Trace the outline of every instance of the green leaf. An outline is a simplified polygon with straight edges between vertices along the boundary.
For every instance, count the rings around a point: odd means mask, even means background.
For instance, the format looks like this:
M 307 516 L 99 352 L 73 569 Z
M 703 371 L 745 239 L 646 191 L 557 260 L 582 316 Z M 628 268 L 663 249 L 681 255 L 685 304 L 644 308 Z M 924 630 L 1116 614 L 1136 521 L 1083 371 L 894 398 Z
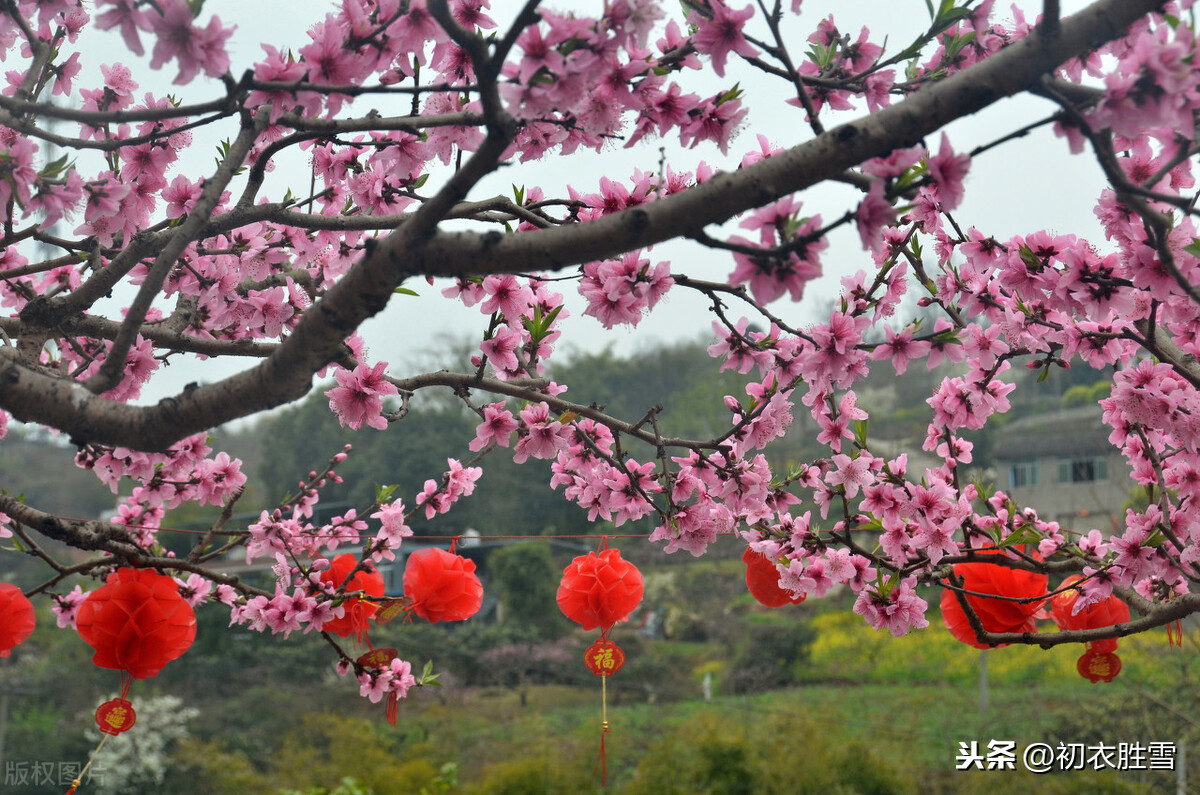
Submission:
M 375 502 L 382 505 L 388 502 L 391 496 L 397 489 L 398 485 L 383 485 L 375 484 Z
M 854 420 L 854 441 L 860 446 L 865 448 L 867 445 L 867 436 L 868 420 Z
M 1004 548 L 1019 545 L 1033 544 L 1042 540 L 1042 535 L 1036 531 L 1033 527 L 1026 525 L 1010 535 L 999 543 L 999 548 Z
M 1200 258 L 1200 238 L 1193 238 L 1191 243 L 1184 247 L 1184 251 L 1196 257 Z
M 736 83 L 732 88 L 721 94 L 717 98 L 714 105 L 718 106 L 727 102 L 740 98 L 743 93 L 740 89 L 740 83 Z
M 70 154 L 64 154 L 64 155 L 46 164 L 40 172 L 43 177 L 50 178 L 55 178 L 69 168 L 69 164 Z
M 425 664 L 422 671 L 421 676 L 417 678 L 417 684 L 424 686 L 442 686 L 438 680 L 440 677 L 440 673 L 434 673 L 432 660 L 428 660 Z
M 408 288 L 402 287 L 398 287 L 393 290 L 394 294 L 406 295 L 415 296 L 419 296 L 419 293 L 415 291 Z

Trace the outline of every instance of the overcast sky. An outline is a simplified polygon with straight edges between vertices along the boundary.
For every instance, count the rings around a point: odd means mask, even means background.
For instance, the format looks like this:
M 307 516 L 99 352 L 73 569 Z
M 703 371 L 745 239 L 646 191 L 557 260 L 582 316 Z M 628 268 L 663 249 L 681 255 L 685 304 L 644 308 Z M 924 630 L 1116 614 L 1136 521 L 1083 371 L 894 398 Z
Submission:
M 973 225 L 1000 238 L 1047 228 L 1102 240 L 1091 208 L 1102 184 L 1098 167 L 1086 156 L 1069 156 L 1065 143 L 1044 129 L 975 159 L 967 180 L 966 202 L 954 213 L 962 228 Z M 784 104 L 777 82 L 731 61 L 724 81 L 684 84 L 684 90 L 709 93 L 740 81 L 751 116 L 725 158 L 712 145 L 682 151 L 676 143 L 653 141 L 630 152 L 616 146 L 602 153 L 585 152 L 572 155 L 568 169 L 561 159 L 505 168 L 476 189 L 472 200 L 510 191 L 510 184 L 541 185 L 548 196 L 565 196 L 564 174 L 580 191 L 595 191 L 601 175 L 627 182 L 635 168 L 658 171 L 659 145 L 666 143 L 669 162 L 676 171 L 693 170 L 702 159 L 717 167 L 734 167 L 745 151 L 757 147 L 755 134 L 765 134 L 773 146 L 789 146 L 811 137 L 800 110 Z M 389 360 L 393 376 L 410 374 L 404 362 L 432 362 L 427 355 L 445 336 L 480 336 L 486 324 L 479 312 L 439 299 L 426 301 L 401 296 L 363 328 L 371 360 Z M 565 324 L 560 351 L 598 350 L 609 344 L 622 354 L 710 334 L 711 322 L 706 301 L 677 288 L 637 328 L 607 331 L 584 315 L 572 282 L 562 284 L 572 316 Z M 238 75 L 260 57 L 260 42 L 295 50 L 309 41 L 304 31 L 335 5 L 327 0 L 207 0 L 203 11 L 239 26 L 229 45 L 233 74 Z M 875 42 L 887 35 L 889 52 L 907 44 L 929 22 L 924 0 L 878 0 L 836 3 L 807 0 L 796 33 L 795 56 L 804 51 L 803 39 L 832 8 L 840 30 L 855 35 L 864 23 L 872 29 Z M 873 266 L 852 227 L 836 230 L 822 258 L 826 275 L 810 283 L 799 306 L 782 300 L 770 307 L 794 326 L 814 322 L 836 294 L 840 277 Z M 1052 111 L 1049 103 L 1034 97 L 1004 101 L 947 129 L 956 151 L 966 151 Z M 650 255 L 653 262 L 669 258 L 675 270 L 704 278 L 724 279 L 732 269 L 730 258 L 685 242 L 659 246 Z M 142 401 L 154 401 L 193 381 L 214 381 L 238 369 L 223 361 L 187 362 L 178 357 L 153 380 Z M 129 62 L 143 90 L 181 95 L 190 103 L 218 94 L 220 87 L 202 79 L 183 90 L 169 84 L 176 74 L 172 66 L 157 74 L 148 71 L 145 60 Z M 819 213 L 828 221 L 856 205 L 856 194 L 841 186 L 820 186 L 803 194 L 804 214 Z M 98 67 L 129 56 L 115 32 L 89 32 L 82 57 L 87 71 L 98 75 Z M 215 141 L 199 142 L 175 168 L 193 178 L 212 169 Z M 307 167 L 302 159 L 280 162 L 275 174 L 277 198 L 289 179 L 299 193 L 308 187 Z M 520 6 L 515 0 L 494 0 L 493 16 L 501 23 Z M 383 102 L 379 97 L 360 100 L 342 113 L 361 114 Z M 412 284 L 422 295 L 438 293 L 443 285 Z M 1031 19 L 1041 7 L 1041 1 L 1022 3 Z M 1063 3 L 1065 14 L 1087 5 L 1069 0 Z M 548 7 L 586 7 L 550 1 Z M 435 187 L 436 172 L 425 191 Z

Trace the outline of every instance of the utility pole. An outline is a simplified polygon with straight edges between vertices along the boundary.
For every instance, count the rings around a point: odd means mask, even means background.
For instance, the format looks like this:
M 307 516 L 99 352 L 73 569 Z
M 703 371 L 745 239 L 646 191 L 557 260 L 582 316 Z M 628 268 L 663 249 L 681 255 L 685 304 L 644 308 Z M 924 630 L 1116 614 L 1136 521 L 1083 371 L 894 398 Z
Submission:
M 981 649 L 979 657 L 980 663 L 979 709 L 981 715 L 986 714 L 988 709 L 988 703 L 989 699 L 988 688 L 987 649 Z
M 1187 744 L 1186 739 L 1182 739 L 1177 743 L 1176 764 L 1176 791 L 1177 795 L 1187 795 L 1187 776 L 1186 767 L 1187 761 Z

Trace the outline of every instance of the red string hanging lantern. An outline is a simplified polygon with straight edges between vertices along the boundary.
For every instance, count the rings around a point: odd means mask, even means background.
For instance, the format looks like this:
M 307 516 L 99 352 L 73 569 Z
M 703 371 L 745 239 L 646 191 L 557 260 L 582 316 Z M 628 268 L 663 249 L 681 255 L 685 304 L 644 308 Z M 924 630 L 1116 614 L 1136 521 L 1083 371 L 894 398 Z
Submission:
M 385 587 L 383 578 L 375 566 L 368 562 L 351 577 L 351 573 L 360 563 L 355 555 L 347 553 L 335 557 L 330 566 L 319 574 L 321 581 L 347 593 L 361 592 L 368 596 L 379 598 L 383 596 Z M 324 622 L 322 629 L 342 637 L 352 636 L 361 642 L 365 639 L 368 621 L 378 608 L 376 604 L 356 596 L 345 598 L 342 604 L 344 612 L 342 617 Z
M 606 764 L 605 737 L 610 731 L 607 719 L 606 688 L 607 678 L 621 669 L 625 660 L 624 651 L 607 637 L 615 623 L 626 618 L 641 602 L 644 592 L 644 582 L 641 572 L 631 563 L 622 558 L 618 549 L 608 549 L 606 537 L 601 543 L 599 551 L 574 558 L 564 571 L 555 599 L 564 614 L 587 630 L 601 628 L 600 638 L 585 651 L 584 662 L 593 674 L 602 677 L 602 726 L 599 763 L 602 786 L 606 783 Z
M 1073 612 L 1081 592 L 1072 586 L 1084 579 L 1079 575 L 1072 575 L 1064 580 L 1061 587 L 1066 589 L 1057 594 L 1051 602 L 1051 616 L 1061 630 L 1081 630 L 1102 628 L 1129 621 L 1131 615 L 1128 605 L 1113 594 L 1099 602 L 1091 604 L 1077 612 Z M 1121 662 L 1117 653 L 1118 643 L 1116 638 L 1087 642 L 1086 650 L 1077 663 L 1077 672 L 1094 683 L 1101 681 L 1111 682 L 1121 669 Z
M 748 547 L 741 558 L 747 564 L 746 581 L 750 593 L 758 602 L 768 607 L 779 607 L 789 603 L 798 604 L 806 600 L 807 594 L 795 596 L 779 585 L 779 573 L 774 563 L 764 555 L 753 550 Z
M 191 607 L 178 592 L 178 586 L 172 578 L 149 569 L 120 568 L 108 577 L 105 585 L 91 592 L 79 606 L 76 618 L 76 627 L 83 640 L 95 649 L 94 665 L 124 671 L 135 680 L 156 676 L 164 665 L 184 654 L 193 643 L 196 632 L 196 619 Z
M 1007 599 L 994 599 L 968 594 L 963 595 L 987 632 L 1036 632 L 1036 618 L 1044 600 L 1037 598 L 1045 595 L 1048 582 L 1047 575 L 995 564 L 981 563 L 957 563 L 953 568 L 957 577 L 961 578 L 965 591 L 1004 597 Z M 944 624 L 956 639 L 977 649 L 994 648 L 979 642 L 956 593 L 947 588 L 942 594 L 941 607 Z M 1009 599 L 1032 599 L 1028 602 L 1009 601 Z M 997 644 L 996 649 L 1008 644 Z
M 0 583 L 0 657 L 10 657 L 11 650 L 24 641 L 32 634 L 36 623 L 35 611 L 31 602 L 17 586 L 7 583 Z
M 76 627 L 82 639 L 95 650 L 93 661 L 96 666 L 123 671 L 120 696 L 101 704 L 95 714 L 95 721 L 104 734 L 97 752 L 107 739 L 131 728 L 136 721 L 136 713 L 126 697 L 132 680 L 156 676 L 164 665 L 185 653 L 193 643 L 196 633 L 196 621 L 193 609 L 180 594 L 173 578 L 148 569 L 119 568 L 106 579 L 106 584 L 88 594 L 76 612 Z M 80 774 L 68 792 L 74 792 L 82 778 Z M 95 757 L 94 751 L 83 770 L 90 766 Z
M 476 574 L 474 561 L 448 551 L 437 548 L 427 548 L 411 553 L 406 563 L 403 581 L 405 595 L 410 601 L 411 611 L 431 622 L 466 620 L 476 614 L 482 606 L 483 590 L 481 582 Z

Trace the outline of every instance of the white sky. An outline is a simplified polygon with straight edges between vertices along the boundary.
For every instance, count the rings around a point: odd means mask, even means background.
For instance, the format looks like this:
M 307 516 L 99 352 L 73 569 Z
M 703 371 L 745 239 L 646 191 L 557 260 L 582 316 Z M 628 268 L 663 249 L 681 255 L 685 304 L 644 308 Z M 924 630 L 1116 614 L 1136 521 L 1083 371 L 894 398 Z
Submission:
M 975 159 L 968 177 L 966 200 L 954 215 L 964 229 L 971 224 L 999 238 L 1046 228 L 1102 240 L 1092 209 L 1102 183 L 1098 166 L 1087 156 L 1070 156 L 1065 143 L 1045 129 Z M 541 185 L 547 196 L 565 196 L 564 174 L 579 191 L 595 192 L 600 176 L 627 181 L 635 168 L 658 171 L 659 145 L 667 145 L 668 161 L 676 171 L 693 170 L 702 158 L 717 167 L 734 167 L 746 150 L 757 147 L 755 133 L 765 134 L 774 146 L 789 146 L 811 137 L 800 110 L 784 104 L 777 82 L 731 60 L 725 81 L 683 83 L 685 92 L 710 93 L 740 81 L 750 113 L 746 127 L 725 158 L 711 145 L 684 152 L 673 142 L 651 141 L 639 149 L 576 153 L 567 164 L 561 159 L 509 167 L 480 185 L 470 199 L 510 193 L 510 184 Z M 476 312 L 438 297 L 431 301 L 401 296 L 362 329 L 371 360 L 388 360 L 392 375 L 408 375 L 404 363 L 418 358 L 427 366 L 430 352 L 445 335 L 479 337 L 487 320 Z M 709 334 L 711 323 L 706 300 L 677 288 L 635 329 L 606 330 L 582 313 L 583 305 L 570 282 L 561 284 L 572 316 L 566 321 L 559 351 L 598 350 L 610 344 L 621 354 Z M 335 5 L 328 0 L 207 0 L 203 11 L 239 25 L 229 47 L 235 77 L 260 57 L 259 41 L 295 50 L 309 41 L 304 31 Z M 924 0 L 862 0 L 855 2 L 804 0 L 804 16 L 796 27 L 795 59 L 806 49 L 802 39 L 832 10 L 840 30 L 855 36 L 863 23 L 872 29 L 872 41 L 887 32 L 889 53 L 905 45 L 929 22 Z M 770 308 L 795 326 L 813 322 L 836 294 L 840 277 L 872 266 L 852 226 L 836 230 L 822 258 L 826 274 L 810 284 L 800 305 L 778 301 Z M 88 32 L 82 56 L 86 72 L 98 75 L 98 65 L 126 59 L 143 91 L 174 93 L 192 103 L 215 95 L 221 88 L 202 79 L 182 90 L 170 84 L 176 73 L 171 64 L 160 74 L 147 70 L 148 58 L 131 60 L 115 32 Z M 1005 101 L 947 128 L 955 151 L 966 151 L 1050 112 L 1049 103 L 1032 97 Z M 733 268 L 729 257 L 685 242 L 658 246 L 650 255 L 653 261 L 671 259 L 675 270 L 703 278 L 723 280 Z M 193 381 L 214 381 L 241 368 L 219 360 L 187 363 L 178 357 L 150 383 L 141 401 L 152 402 Z M 840 186 L 820 186 L 803 194 L 804 213 L 819 213 L 829 221 L 857 204 L 855 193 Z M 199 143 L 175 166 L 193 178 L 212 169 L 215 141 L 203 143 Z M 280 186 L 291 176 L 298 193 L 308 186 L 307 166 L 300 158 L 280 162 L 273 177 Z M 494 0 L 493 16 L 501 23 L 519 7 L 517 0 Z M 343 114 L 362 114 L 385 100 L 367 97 L 343 110 Z M 430 287 L 422 282 L 410 285 L 424 295 L 438 294 L 443 284 Z M 1041 1 L 1020 3 L 1031 19 L 1040 9 Z M 1087 4 L 1070 0 L 1063 3 L 1065 15 Z M 586 7 L 549 0 L 547 7 Z M 424 190 L 436 187 L 436 172 Z M 663 3 L 671 13 L 677 4 Z

